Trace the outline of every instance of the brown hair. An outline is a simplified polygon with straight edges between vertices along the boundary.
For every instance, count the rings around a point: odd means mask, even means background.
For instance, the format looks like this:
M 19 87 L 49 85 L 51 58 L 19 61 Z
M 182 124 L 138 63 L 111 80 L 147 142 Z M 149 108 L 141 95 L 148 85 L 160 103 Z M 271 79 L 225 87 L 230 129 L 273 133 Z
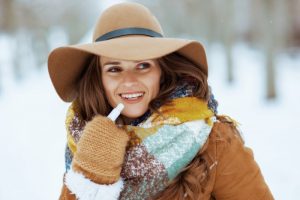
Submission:
M 158 105 L 169 104 L 170 102 L 169 97 L 177 86 L 179 81 L 186 78 L 193 81 L 195 88 L 193 92 L 193 96 L 207 101 L 209 96 L 209 90 L 207 80 L 207 74 L 201 70 L 201 67 L 197 65 L 190 60 L 178 53 L 172 53 L 157 60 L 162 71 L 160 83 L 160 91 L 157 97 L 150 102 L 149 107 L 151 111 L 157 112 Z M 105 96 L 103 85 L 101 79 L 101 71 L 99 57 L 93 55 L 89 65 L 83 73 L 81 81 L 79 83 L 79 88 L 77 102 L 76 102 L 79 114 L 82 119 L 86 121 L 91 120 L 93 116 L 97 114 L 106 115 L 110 112 L 111 108 Z M 202 158 L 200 153 L 198 153 L 191 163 L 182 170 L 163 192 L 159 194 L 155 199 L 160 200 L 177 200 L 184 198 L 188 200 L 198 200 L 204 191 L 205 182 L 208 178 L 208 169 L 205 160 Z
M 158 96 L 149 103 L 149 107 L 150 111 L 157 112 L 158 105 L 167 104 L 171 102 L 168 98 L 177 86 L 179 80 L 186 78 L 192 79 L 196 88 L 193 93 L 193 96 L 208 101 L 209 91 L 207 81 L 207 75 L 200 69 L 202 68 L 178 53 L 173 53 L 157 59 L 162 71 L 160 83 L 160 90 Z M 101 75 L 100 60 L 98 56 L 92 56 L 90 59 L 89 66 L 85 70 L 79 83 L 78 97 L 76 100 L 76 104 L 80 115 L 83 120 L 87 121 L 91 120 L 93 116 L 97 114 L 106 115 L 110 112 L 112 108 L 109 104 L 104 92 L 104 88 L 101 79 Z

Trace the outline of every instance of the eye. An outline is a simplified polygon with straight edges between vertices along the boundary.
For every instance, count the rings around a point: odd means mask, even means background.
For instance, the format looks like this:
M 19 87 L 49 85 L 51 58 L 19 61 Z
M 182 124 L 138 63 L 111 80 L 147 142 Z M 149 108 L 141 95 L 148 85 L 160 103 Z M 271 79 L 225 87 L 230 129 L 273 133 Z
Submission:
M 149 63 L 146 62 L 138 64 L 138 68 L 141 69 L 147 69 L 152 65 Z
M 122 70 L 120 69 L 122 68 L 118 67 L 113 66 L 115 67 L 111 67 L 106 71 L 109 72 L 119 72 Z

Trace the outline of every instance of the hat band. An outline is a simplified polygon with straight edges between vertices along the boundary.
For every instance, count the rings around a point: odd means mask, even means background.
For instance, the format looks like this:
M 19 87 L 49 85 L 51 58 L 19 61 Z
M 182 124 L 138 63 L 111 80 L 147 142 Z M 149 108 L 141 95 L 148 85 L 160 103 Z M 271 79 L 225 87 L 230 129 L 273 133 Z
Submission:
M 118 29 L 107 33 L 99 37 L 94 41 L 96 42 L 103 41 L 118 37 L 128 35 L 144 35 L 152 37 L 163 37 L 163 35 L 157 32 L 153 31 L 149 29 L 141 28 L 124 28 L 122 29 Z

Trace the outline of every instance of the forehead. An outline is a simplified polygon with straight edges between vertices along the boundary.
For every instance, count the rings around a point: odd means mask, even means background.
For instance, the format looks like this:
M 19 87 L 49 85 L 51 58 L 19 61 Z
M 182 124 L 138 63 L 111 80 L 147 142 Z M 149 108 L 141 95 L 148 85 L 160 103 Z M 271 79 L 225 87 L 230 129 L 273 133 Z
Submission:
M 114 65 L 119 64 L 135 64 L 140 62 L 145 61 L 156 63 L 157 61 L 155 59 L 143 60 L 134 61 L 130 60 L 124 60 L 113 58 L 102 56 L 100 58 L 100 62 L 101 66 L 112 64 Z
M 136 61 L 124 60 L 113 58 L 102 56 L 101 55 L 100 60 L 101 65 L 113 63 L 137 63 L 141 61 Z

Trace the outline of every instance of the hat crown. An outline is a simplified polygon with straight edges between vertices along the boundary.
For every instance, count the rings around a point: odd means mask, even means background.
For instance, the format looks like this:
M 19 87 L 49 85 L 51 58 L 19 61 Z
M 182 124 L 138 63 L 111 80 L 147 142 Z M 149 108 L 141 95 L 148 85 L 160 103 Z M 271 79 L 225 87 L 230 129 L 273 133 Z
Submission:
M 151 13 L 149 9 L 145 7 L 140 4 L 134 3 L 121 3 L 114 5 L 105 10 L 99 18 L 96 24 L 93 35 L 93 42 L 99 37 L 105 34 L 119 29 L 130 28 L 142 28 L 149 29 L 153 31 L 157 32 L 163 35 L 163 31 L 158 21 L 155 16 Z

